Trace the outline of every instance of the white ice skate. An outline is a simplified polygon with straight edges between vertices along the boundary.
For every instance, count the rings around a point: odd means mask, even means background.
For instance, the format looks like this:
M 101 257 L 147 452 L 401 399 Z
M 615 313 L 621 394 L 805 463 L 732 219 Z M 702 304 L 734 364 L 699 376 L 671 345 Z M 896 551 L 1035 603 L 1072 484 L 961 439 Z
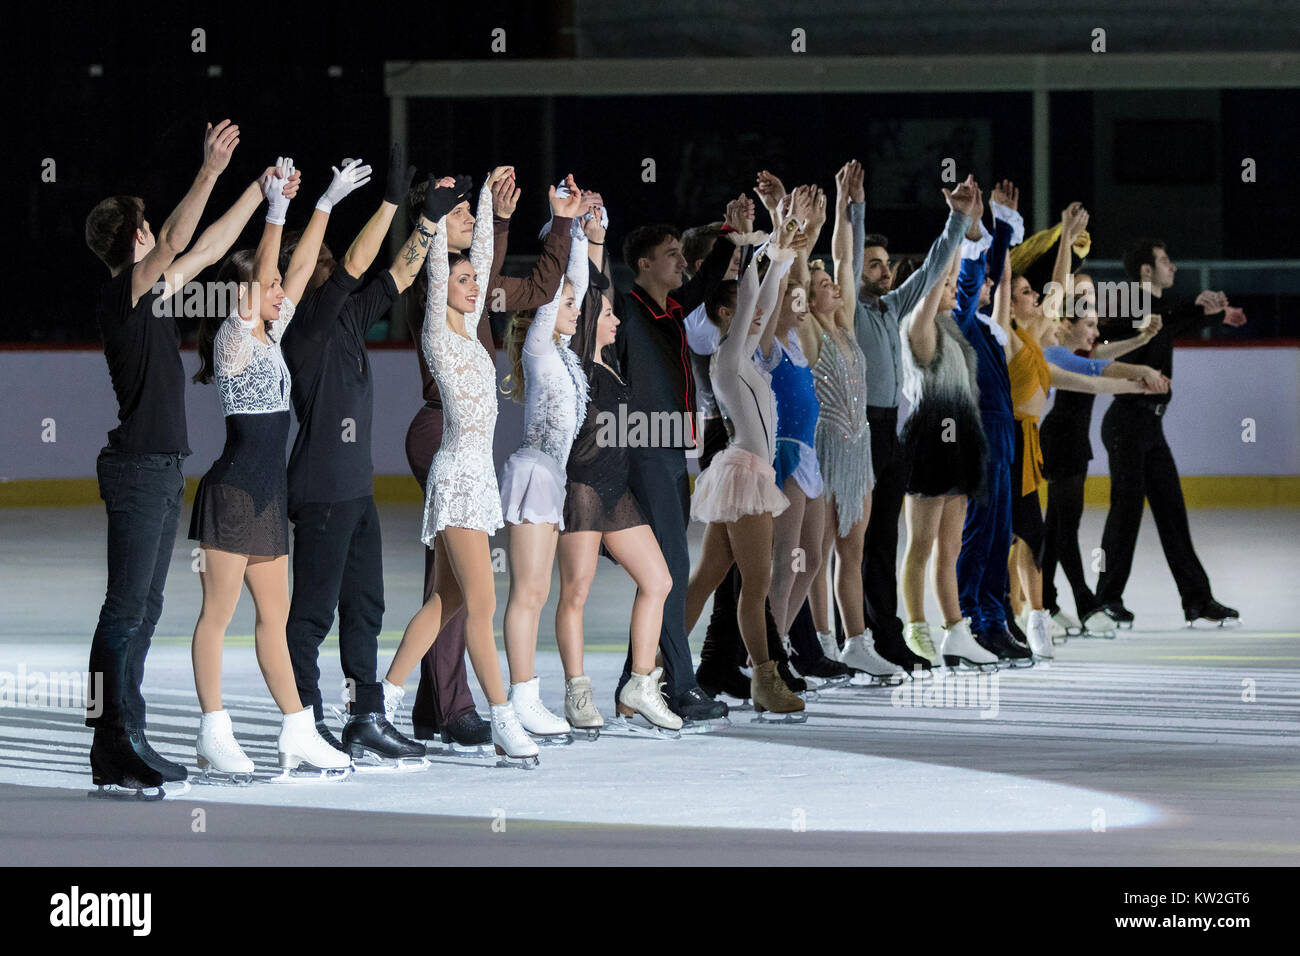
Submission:
M 225 709 L 202 714 L 196 746 L 198 768 L 202 772 L 197 782 L 219 785 L 245 786 L 253 782 L 254 764 L 241 749 L 234 738 L 231 719 Z
M 923 621 L 907 623 L 904 635 L 905 644 L 915 654 L 926 659 L 934 666 L 939 666 L 942 661 L 932 639 L 928 623 Z
M 794 653 L 791 640 L 788 634 L 780 637 L 780 641 L 786 657 L 786 665 L 792 678 L 805 680 L 806 689 L 801 696 L 808 700 L 817 700 L 816 692 L 824 688 L 827 683 L 825 679 L 800 673 L 797 669 L 794 662 Z
M 662 696 L 661 687 L 662 668 L 655 668 L 649 675 L 642 675 L 632 672 L 627 682 L 619 694 L 619 703 L 632 710 L 660 730 L 670 732 L 681 731 L 683 720 L 670 710 Z
M 1024 629 L 1031 652 L 1037 657 L 1046 660 L 1054 659 L 1053 644 L 1051 637 L 1051 621 L 1047 610 L 1030 610 L 1027 616 L 1027 625 Z
M 496 752 L 499 758 L 497 766 L 514 766 L 526 769 L 534 769 L 539 765 L 537 745 L 524 729 L 512 704 L 508 701 L 504 704 L 491 706 L 490 718 L 492 741 Z
M 998 669 L 999 658 L 978 643 L 971 633 L 968 619 L 963 618 L 943 630 L 940 654 L 945 666 L 955 669 L 963 667 L 973 668 L 982 671 L 994 671 Z
M 1104 610 L 1098 609 L 1085 616 L 1082 626 L 1085 636 L 1107 639 L 1114 639 L 1116 635 L 1116 621 Z
M 310 707 L 301 711 L 283 715 L 277 746 L 282 774 L 275 779 L 279 782 L 300 779 L 334 781 L 346 779 L 353 772 L 350 756 L 329 745 L 316 731 L 314 713 Z
M 597 740 L 604 725 L 604 719 L 594 704 L 590 679 L 585 674 L 566 680 L 565 705 L 565 716 L 568 722 L 582 738 L 591 741 Z
M 574 741 L 569 723 L 548 710 L 540 700 L 539 678 L 535 676 L 528 681 L 510 684 L 508 698 L 523 728 L 541 744 L 546 746 L 569 745 Z
M 865 674 L 870 680 L 868 686 L 886 685 L 893 686 L 905 680 L 907 676 L 903 668 L 890 662 L 877 653 L 869 630 L 847 639 L 840 659 L 847 667 Z
M 1057 611 L 1052 617 L 1052 631 L 1051 635 L 1054 643 L 1061 639 L 1062 642 L 1070 637 L 1076 637 L 1082 635 L 1083 627 L 1080 621 L 1063 609 Z
M 842 653 L 833 631 L 818 631 L 817 636 L 818 640 L 822 647 L 824 655 L 830 660 L 838 662 L 842 662 Z

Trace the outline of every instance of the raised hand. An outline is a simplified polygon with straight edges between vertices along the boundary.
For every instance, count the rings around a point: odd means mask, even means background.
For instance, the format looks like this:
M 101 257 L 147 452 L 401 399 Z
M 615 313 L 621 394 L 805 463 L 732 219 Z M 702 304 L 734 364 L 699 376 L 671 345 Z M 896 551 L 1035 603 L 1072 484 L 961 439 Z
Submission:
M 516 181 L 512 171 L 509 175 L 490 180 L 493 200 L 493 208 L 494 216 L 505 219 L 510 218 L 516 210 L 521 191 L 516 185 Z
M 329 214 L 335 204 L 340 201 L 356 189 L 370 181 L 371 167 L 363 164 L 362 159 L 346 159 L 342 169 L 331 167 L 333 176 L 331 183 L 317 203 L 315 208 Z
M 990 196 L 991 201 L 999 204 L 1013 211 L 1018 211 L 1018 205 L 1019 189 L 1009 179 L 1004 179 L 993 187 Z
M 239 141 L 239 127 L 228 119 L 224 119 L 214 127 L 211 123 L 207 123 L 205 132 L 203 168 L 216 176 L 225 170 L 233 152 Z
M 1086 229 L 1090 215 L 1080 202 L 1073 202 L 1063 210 L 1061 215 L 1062 231 L 1062 237 L 1064 241 L 1071 243 Z
M 865 172 L 859 161 L 851 160 L 848 164 L 849 168 L 848 185 L 850 202 L 856 203 L 865 201 L 865 190 L 864 186 Z
M 827 198 L 823 189 L 813 186 L 814 196 L 810 214 L 809 224 L 810 230 L 820 230 L 827 220 Z
M 390 160 L 385 189 L 384 202 L 400 206 L 405 200 L 416 172 L 416 166 L 404 163 L 402 144 L 394 143 L 390 151 Z
M 735 199 L 728 202 L 723 223 L 742 235 L 752 232 L 754 227 L 755 207 L 753 201 L 742 193 Z
M 282 192 L 285 198 L 291 200 L 296 197 L 301 185 L 301 172 L 295 168 L 287 183 L 284 186 Z
M 940 189 L 951 211 L 973 218 L 977 209 L 982 213 L 982 198 L 979 194 L 979 187 L 972 174 L 971 174 L 951 192 L 945 188 Z
M 603 204 L 599 203 L 588 207 L 588 213 L 583 216 L 582 227 L 584 233 L 589 241 L 599 243 L 605 242 L 606 228 L 603 224 L 605 220 L 605 213 Z M 594 194 L 588 193 L 584 195 L 589 197 Z
M 582 191 L 578 187 L 572 175 L 567 174 L 564 184 L 569 194 L 562 197 L 557 194 L 556 186 L 549 187 L 548 197 L 553 216 L 576 218 L 581 215 L 584 210 L 585 204 Z
M 759 197 L 765 208 L 770 212 L 775 209 L 781 198 L 785 196 L 786 191 L 780 179 L 767 170 L 760 170 L 757 175 L 754 191 Z
M 423 217 L 435 224 L 465 199 L 464 195 L 472 189 L 472 182 L 468 176 L 446 177 L 436 181 L 431 174 L 428 178 L 428 188 L 422 212 Z
M 263 194 L 269 204 L 265 222 L 276 225 L 284 225 L 290 198 L 283 193 L 294 172 L 292 157 L 279 157 L 269 176 L 264 176 L 261 182 Z
M 813 187 L 807 185 L 803 185 L 796 188 L 793 194 L 793 199 L 790 212 L 790 216 L 798 223 L 799 229 L 807 224 L 812 214 L 814 200 Z

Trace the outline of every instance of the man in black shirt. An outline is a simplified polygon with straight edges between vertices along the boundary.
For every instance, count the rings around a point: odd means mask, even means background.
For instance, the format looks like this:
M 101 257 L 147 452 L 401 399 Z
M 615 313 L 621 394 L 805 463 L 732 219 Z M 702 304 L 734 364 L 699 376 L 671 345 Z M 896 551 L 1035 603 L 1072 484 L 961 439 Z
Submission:
M 1145 499 L 1149 501 L 1167 563 L 1176 581 L 1188 625 L 1203 619 L 1221 624 L 1238 620 L 1238 612 L 1217 602 L 1212 596 L 1209 579 L 1194 550 L 1178 471 L 1163 432 L 1163 416 L 1173 393 L 1172 387 L 1168 393 L 1153 395 L 1118 395 L 1103 418 L 1101 436 L 1108 453 L 1111 480 L 1110 505 L 1102 537 L 1103 566 L 1095 595 L 1105 611 L 1119 624 L 1131 625 L 1133 617 L 1121 601 L 1131 569 Z M 1163 295 L 1173 284 L 1176 266 L 1170 261 L 1163 241 L 1139 238 L 1125 255 L 1124 264 L 1130 279 L 1147 287 L 1162 318 L 1162 328 L 1148 343 L 1129 354 L 1129 363 L 1150 366 L 1172 380 L 1173 339 L 1214 324 L 1222 313 L 1224 325 L 1241 326 L 1246 320 L 1243 310 L 1230 307 L 1223 292 L 1202 291 L 1193 302 L 1170 301 Z
M 341 665 L 348 683 L 351 715 L 343 731 L 341 748 L 358 759 L 370 754 L 384 761 L 423 757 L 426 747 L 399 734 L 386 719 L 383 689 L 377 674 L 377 652 L 384 608 L 380 523 L 373 498 L 371 443 L 373 380 L 365 343 L 367 331 L 414 281 L 423 265 L 436 219 L 422 217 L 388 270 L 361 286 L 361 278 L 374 260 L 415 171 L 404 164 L 399 146 L 393 145 L 384 200 L 337 265 L 324 245 L 316 274 L 285 335 L 281 348 L 292 377 L 292 400 L 299 425 L 288 463 L 288 514 L 294 524 L 293 591 L 286 635 L 299 695 L 313 709 L 320 735 L 338 746 L 324 725 L 318 663 L 319 647 L 339 611 Z M 434 202 L 451 190 L 429 190 Z
M 640 426 L 646 444 L 630 448 L 630 487 L 657 539 L 674 582 L 665 606 L 660 641 L 669 707 L 686 722 L 698 724 L 726 717 L 726 705 L 705 696 L 696 682 L 685 626 L 685 595 L 691 568 L 686 532 L 689 521 L 689 484 L 685 451 L 698 445 L 694 382 L 683 323 L 685 316 L 701 304 L 726 272 L 735 248 L 731 241 L 717 241 L 692 278 L 682 285 L 685 263 L 677 230 L 669 225 L 641 226 L 625 237 L 624 258 L 637 277 L 629 290 L 620 294 L 617 301 L 618 329 L 614 347 L 631 389 L 629 436 Z M 614 697 L 631 676 L 631 646 Z M 735 224 L 727 222 L 722 233 L 735 232 Z
M 86 218 L 86 243 L 113 275 L 100 294 L 95 314 L 119 408 L 119 426 L 111 431 L 97 461 L 97 476 L 108 519 L 108 585 L 90 650 L 89 672 L 103 684 L 89 704 L 86 724 L 96 729 L 90 756 L 94 782 L 103 789 L 151 790 L 186 779 L 186 769 L 157 755 L 145 738 L 146 710 L 141 691 L 145 660 L 160 613 L 185 485 L 181 462 L 189 453 L 185 411 L 185 374 L 179 352 L 180 332 L 166 301 L 202 270 L 218 262 L 231 247 L 263 198 L 259 182 L 250 183 L 229 211 L 205 230 L 189 252 L 182 252 L 189 244 L 218 176 L 225 170 L 239 138 L 239 127 L 227 120 L 206 127 L 203 165 L 187 193 L 154 237 L 144 216 L 145 202 L 134 196 L 114 196 L 99 203 Z

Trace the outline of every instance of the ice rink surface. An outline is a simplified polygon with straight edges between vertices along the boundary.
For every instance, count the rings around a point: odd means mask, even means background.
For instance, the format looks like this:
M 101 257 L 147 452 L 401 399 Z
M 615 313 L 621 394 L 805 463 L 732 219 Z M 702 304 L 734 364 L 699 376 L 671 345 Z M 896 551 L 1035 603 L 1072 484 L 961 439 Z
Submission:
M 1113 641 L 1075 638 L 1057 648 L 1057 661 L 963 685 L 941 695 L 929 687 L 835 689 L 809 701 L 806 725 L 762 726 L 740 709 L 724 731 L 672 740 L 614 737 L 543 749 L 538 770 L 498 769 L 492 760 L 434 754 L 426 771 L 361 774 L 341 783 L 271 783 L 279 718 L 258 672 L 252 646 L 252 606 L 244 595 L 225 651 L 225 700 L 239 739 L 260 770 L 247 789 L 194 785 L 186 796 L 151 805 L 87 799 L 89 732 L 78 709 L 38 689 L 40 677 L 81 672 L 105 585 L 103 509 L 0 509 L 0 854 L 14 864 L 429 864 L 617 863 L 639 865 L 827 863 L 831 864 L 1282 865 L 1300 861 L 1300 575 L 1300 513 L 1281 509 L 1192 512 L 1193 535 L 1220 600 L 1241 610 L 1244 624 L 1233 630 L 1183 628 L 1177 596 L 1148 515 L 1126 600 L 1138 622 Z M 200 598 L 190 542 L 180 539 L 146 676 L 150 739 L 162 753 L 193 768 L 198 713 L 187 649 Z M 621 570 L 603 561 L 587 617 L 588 667 L 599 707 L 610 716 L 633 588 Z M 415 505 L 383 506 L 388 611 L 380 651 L 381 673 L 419 597 L 422 573 Z M 544 615 L 537 667 L 545 703 L 562 713 L 563 682 L 548 609 Z M 335 637 L 321 651 L 326 707 L 337 700 L 341 682 Z M 1099 540 L 1104 511 L 1088 510 L 1081 535 L 1085 553 Z M 508 580 L 500 573 L 498 623 Z

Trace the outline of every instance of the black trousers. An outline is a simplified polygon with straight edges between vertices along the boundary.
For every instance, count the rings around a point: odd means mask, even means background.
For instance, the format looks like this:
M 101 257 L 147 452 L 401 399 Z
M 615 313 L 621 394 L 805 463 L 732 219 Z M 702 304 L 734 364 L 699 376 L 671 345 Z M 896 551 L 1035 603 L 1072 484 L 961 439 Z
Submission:
M 1080 620 L 1097 608 L 1097 600 L 1086 580 L 1078 538 L 1084 503 L 1086 473 L 1049 480 L 1042 567 L 1044 607 L 1055 613 L 1059 608 L 1055 577 L 1058 564 L 1064 571 L 1073 594 L 1076 610 Z
M 1185 503 L 1176 466 L 1163 432 L 1163 420 L 1152 403 L 1130 399 L 1114 401 L 1103 418 L 1101 436 L 1109 457 L 1111 481 L 1110 506 L 1102 537 L 1103 566 L 1097 586 L 1097 598 L 1102 604 L 1121 600 L 1130 574 L 1145 501 L 1149 503 L 1169 569 L 1173 574 L 1184 608 L 1198 606 L 1211 598 L 1210 581 L 1193 548 Z
M 317 721 L 323 717 L 318 660 L 319 647 L 333 625 L 336 606 L 338 610 L 341 667 L 347 681 L 353 713 L 384 713 L 382 688 L 377 679 L 377 639 L 383 624 L 384 602 L 381 534 L 378 514 L 372 495 L 348 501 L 302 505 L 293 512 L 293 589 L 287 627 L 287 644 L 302 705 L 312 707 Z
M 897 575 L 899 523 L 905 491 L 905 478 L 900 444 L 897 435 L 897 408 L 872 407 L 867 410 L 871 434 L 871 452 L 875 480 L 868 528 L 865 540 L 862 572 L 865 620 L 876 640 L 901 641 L 904 628 L 898 614 L 898 584 Z
M 687 541 L 687 528 L 689 521 L 689 484 L 685 454 L 682 449 L 652 448 L 633 448 L 629 450 L 630 462 L 629 485 L 656 538 L 672 578 L 672 588 L 665 602 L 659 647 L 663 660 L 667 694 L 670 698 L 689 692 L 697 686 L 685 626 L 685 604 L 690 572 L 690 559 Z M 632 659 L 629 639 L 629 649 L 622 673 L 615 691 L 615 697 L 630 678 Z
M 100 451 L 96 464 L 99 489 L 108 517 L 107 554 L 108 585 L 90 650 L 87 726 L 113 729 L 145 727 L 146 707 L 141 691 L 146 657 L 162 610 L 164 588 L 173 551 L 185 484 L 181 455 L 124 453 L 107 447 Z

